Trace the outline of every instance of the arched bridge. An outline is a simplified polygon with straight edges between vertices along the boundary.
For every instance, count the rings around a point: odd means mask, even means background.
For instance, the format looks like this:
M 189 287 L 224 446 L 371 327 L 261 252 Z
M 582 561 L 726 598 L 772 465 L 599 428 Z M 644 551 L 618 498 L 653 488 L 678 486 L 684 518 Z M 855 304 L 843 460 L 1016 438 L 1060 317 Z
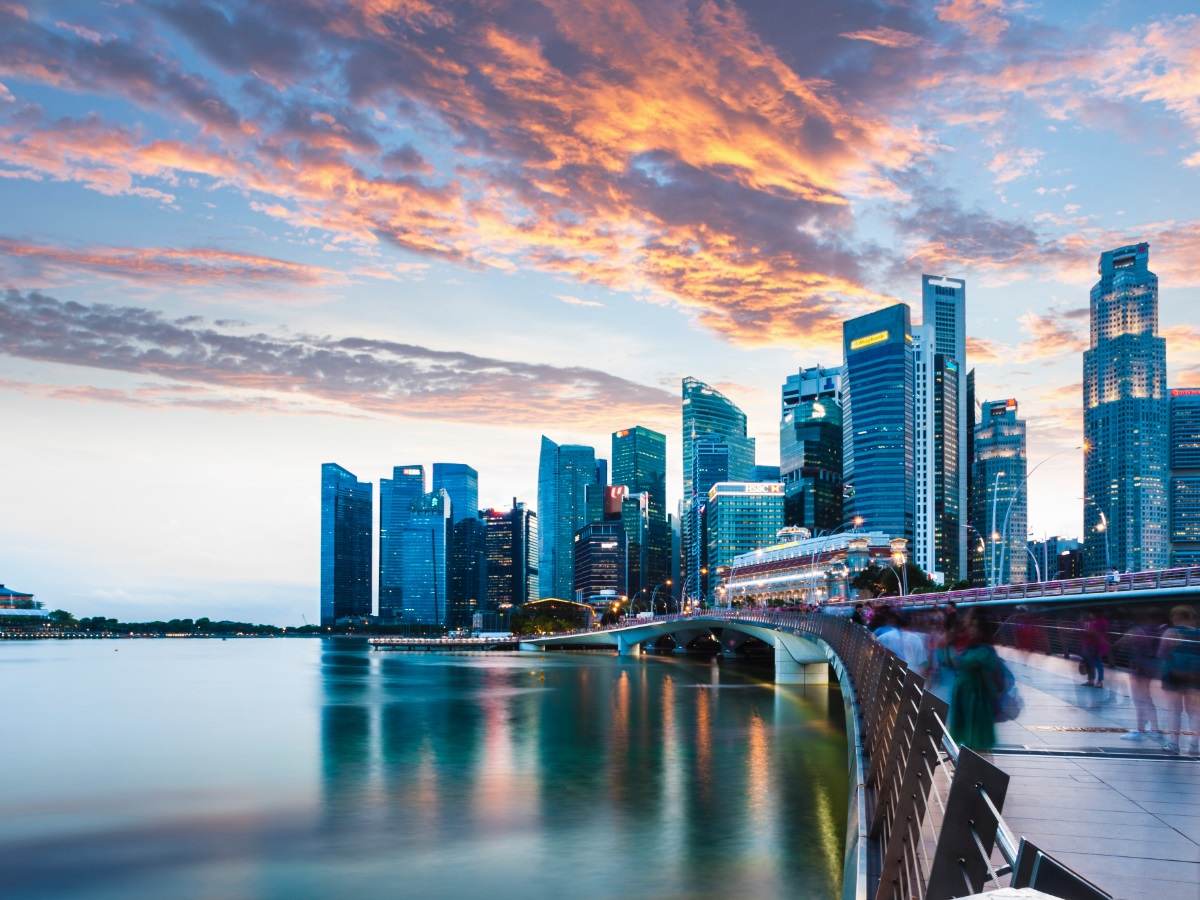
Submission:
M 820 636 L 801 632 L 800 621 L 795 614 L 762 610 L 709 610 L 701 613 L 663 616 L 629 622 L 603 629 L 591 629 L 553 635 L 521 637 L 520 649 L 528 651 L 576 647 L 612 647 L 621 655 L 638 655 L 644 644 L 670 634 L 681 647 L 706 634 L 714 634 L 724 651 L 733 651 L 748 637 L 756 638 L 773 647 L 775 656 L 775 682 L 785 684 L 824 684 L 829 682 L 829 664 L 835 661 L 834 651 Z

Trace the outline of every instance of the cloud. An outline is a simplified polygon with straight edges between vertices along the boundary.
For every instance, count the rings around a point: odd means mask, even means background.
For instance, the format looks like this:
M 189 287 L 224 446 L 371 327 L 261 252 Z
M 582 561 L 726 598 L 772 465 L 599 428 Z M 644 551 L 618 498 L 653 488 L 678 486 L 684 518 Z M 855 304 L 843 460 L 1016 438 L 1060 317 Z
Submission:
M 936 15 L 943 21 L 959 26 L 971 36 L 987 44 L 995 44 L 1007 30 L 1009 26 L 1008 14 L 1013 5 L 1003 0 L 950 0 L 936 7 Z
M 1088 338 L 1073 321 L 1074 317 L 1066 316 L 1060 311 L 1052 308 L 1044 315 L 1030 311 L 1020 315 L 1017 319 L 1028 338 L 1017 347 L 1017 357 L 1024 361 L 1052 358 L 1064 355 L 1081 353 L 1087 347 Z
M 889 48 L 909 48 L 917 46 L 922 42 L 922 38 L 911 33 L 884 26 L 880 26 L 872 28 L 843 33 L 839 36 L 851 40 L 863 41 Z
M 993 340 L 968 335 L 966 349 L 968 359 L 972 365 L 981 364 L 990 364 L 1002 362 L 1006 357 L 1007 348 L 1002 344 Z
M 599 370 L 518 362 L 377 339 L 307 335 L 246 334 L 206 324 L 196 316 L 173 321 L 151 309 L 62 301 L 40 293 L 9 290 L 0 304 L 0 353 L 16 358 L 157 377 L 186 389 L 200 388 L 205 405 L 258 403 L 257 395 L 268 395 L 274 403 L 332 405 L 350 413 L 541 427 L 549 421 L 561 426 L 608 428 L 613 408 L 622 408 L 629 417 L 663 425 L 677 417 L 677 398 L 669 391 L 636 383 Z M 135 391 L 96 395 L 113 402 L 138 402 L 147 399 Z M 502 422 L 494 417 L 496 398 L 502 398 L 506 410 Z M 175 399 L 164 400 L 161 391 L 150 399 L 179 406 Z
M 589 307 L 602 308 L 606 305 L 598 301 L 582 299 L 571 295 L 564 294 L 560 294 L 555 297 L 562 303 L 569 305 L 584 307 Z
M 1029 174 L 1034 170 L 1044 154 L 1041 150 L 1030 148 L 1017 148 L 1010 150 L 1000 150 L 992 158 L 988 164 L 989 170 L 993 173 L 997 184 L 1005 184 Z

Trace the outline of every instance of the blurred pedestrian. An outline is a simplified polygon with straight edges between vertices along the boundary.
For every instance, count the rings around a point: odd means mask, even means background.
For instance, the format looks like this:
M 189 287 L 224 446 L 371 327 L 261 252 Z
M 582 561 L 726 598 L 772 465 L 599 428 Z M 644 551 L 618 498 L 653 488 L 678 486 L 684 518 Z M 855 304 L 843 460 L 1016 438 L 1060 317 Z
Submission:
M 1162 670 L 1159 654 L 1159 628 L 1153 623 L 1153 614 L 1145 610 L 1140 616 L 1140 620 L 1113 645 L 1114 654 L 1119 650 L 1125 654 L 1129 660 L 1131 694 L 1133 699 L 1137 721 L 1135 727 L 1122 737 L 1126 740 L 1140 740 L 1161 734 L 1158 719 L 1157 710 L 1152 694 L 1153 680 L 1159 676 Z
M 1163 665 L 1162 685 L 1168 696 L 1168 721 L 1167 742 L 1163 745 L 1168 752 L 1179 753 L 1182 744 L 1184 715 L 1186 715 L 1191 736 L 1189 752 L 1194 755 L 1200 752 L 1200 638 L 1195 610 L 1187 606 L 1176 606 L 1170 613 L 1170 626 L 1162 635 L 1159 652 Z
M 965 649 L 953 658 L 955 676 L 949 714 L 949 727 L 953 740 L 978 752 L 986 752 L 994 748 L 996 741 L 995 723 L 997 707 L 1005 689 L 1007 671 L 993 647 L 994 625 L 977 610 L 971 610 L 964 618 L 962 630 Z
M 1108 622 L 1101 612 L 1094 610 L 1088 610 L 1084 618 L 1081 640 L 1081 656 L 1086 668 L 1087 680 L 1083 686 L 1100 688 L 1104 687 L 1104 672 L 1103 657 L 1109 652 Z
M 925 678 L 929 676 L 929 655 L 924 636 L 910 628 L 904 614 L 890 607 L 885 607 L 879 613 L 884 619 L 884 626 L 875 632 L 876 639 L 902 659 L 910 669 Z

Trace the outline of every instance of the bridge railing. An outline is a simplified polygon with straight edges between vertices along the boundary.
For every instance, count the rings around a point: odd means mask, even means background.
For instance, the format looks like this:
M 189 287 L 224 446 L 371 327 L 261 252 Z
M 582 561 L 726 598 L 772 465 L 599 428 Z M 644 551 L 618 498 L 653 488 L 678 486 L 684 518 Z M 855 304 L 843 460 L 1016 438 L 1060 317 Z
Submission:
M 1001 814 L 1010 777 L 993 763 L 953 740 L 948 729 L 947 704 L 925 688 L 924 679 L 874 639 L 868 630 L 842 617 L 766 608 L 704 611 L 701 616 L 763 625 L 824 641 L 840 660 L 857 696 L 865 759 L 869 830 L 874 850 L 868 865 L 870 896 L 877 900 L 939 900 L 973 895 L 991 887 L 1032 887 L 1067 900 L 1112 900 L 1110 896 L 1024 838 L 1016 839 Z M 696 614 L 677 614 L 630 622 L 617 628 L 695 620 Z

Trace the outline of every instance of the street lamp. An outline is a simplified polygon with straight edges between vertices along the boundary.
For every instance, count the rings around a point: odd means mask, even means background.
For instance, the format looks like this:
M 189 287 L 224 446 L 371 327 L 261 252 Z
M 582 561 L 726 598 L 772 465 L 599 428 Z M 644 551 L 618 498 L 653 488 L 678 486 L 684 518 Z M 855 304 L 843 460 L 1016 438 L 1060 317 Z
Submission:
M 653 615 L 656 607 L 656 598 L 659 588 L 666 586 L 669 588 L 672 584 L 672 579 L 666 579 L 665 581 L 661 582 L 653 588 L 651 595 L 650 608 L 651 615 Z
M 1019 482 L 1014 492 L 1008 503 L 1003 523 L 1000 565 L 1002 572 L 1004 566 L 1008 548 L 1008 526 L 1011 513 L 1015 501 L 1023 489 L 1027 494 L 1029 481 L 1033 474 L 1044 464 L 1068 452 L 1081 449 L 1086 450 L 1088 445 L 1086 444 L 1060 450 L 1043 459 L 1038 463 L 1026 474 L 1024 488 Z M 1028 532 L 1021 538 L 1027 542 Z
M 821 538 L 831 538 L 848 529 L 852 533 L 857 531 L 863 524 L 865 520 L 862 515 L 855 515 L 850 522 L 832 530 L 822 530 L 813 536 L 814 545 L 810 558 L 809 572 L 814 585 L 811 590 L 815 593 L 819 588 L 815 571 L 815 558 L 821 548 L 815 542 Z
M 996 587 L 996 573 L 995 545 L 998 535 L 996 528 L 996 523 L 998 499 L 998 487 L 1000 479 L 1006 476 L 1005 471 L 1000 471 L 994 476 L 992 487 L 992 500 L 991 527 L 989 535 L 991 545 L 988 555 L 988 570 L 987 579 L 989 587 Z
M 1098 510 L 1101 521 L 1095 527 L 1096 531 L 1103 533 L 1104 537 L 1105 547 L 1106 572 L 1112 571 L 1109 549 L 1108 528 L 1107 518 L 1103 510 Z

